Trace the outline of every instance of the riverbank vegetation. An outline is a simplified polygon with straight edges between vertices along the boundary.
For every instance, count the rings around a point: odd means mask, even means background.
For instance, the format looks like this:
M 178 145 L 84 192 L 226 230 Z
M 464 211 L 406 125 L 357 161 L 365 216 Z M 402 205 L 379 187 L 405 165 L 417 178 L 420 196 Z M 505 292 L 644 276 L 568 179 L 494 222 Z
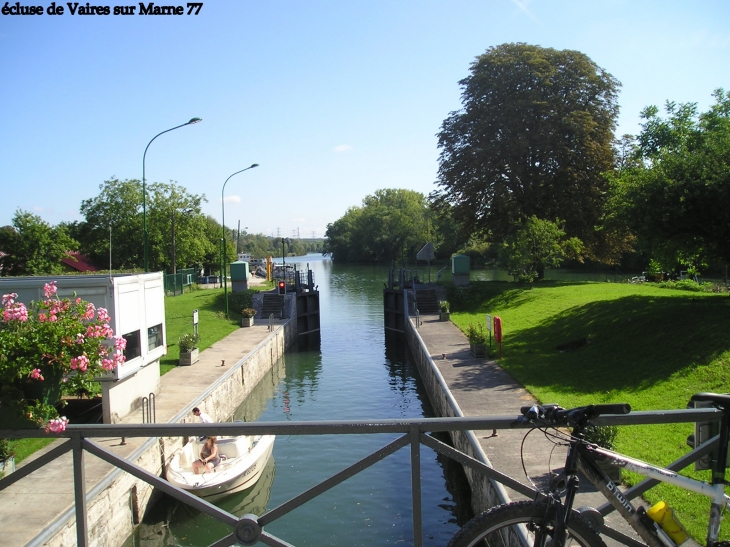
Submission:
M 595 403 L 629 402 L 634 410 L 684 409 L 693 393 L 704 391 L 726 392 L 730 383 L 730 345 L 727 334 L 730 300 L 726 295 L 670 290 L 654 284 L 542 282 L 530 290 L 508 282 L 473 282 L 469 289 L 450 288 L 448 297 L 451 304 L 451 319 L 465 334 L 470 323 L 485 322 L 485 314 L 502 317 L 504 338 L 501 366 L 543 403 L 556 403 L 569 407 Z M 638 458 L 666 465 L 689 452 L 684 440 L 694 431 L 692 423 L 667 425 L 620 427 L 617 442 L 618 450 Z M 651 502 L 663 499 L 680 513 L 680 519 L 695 537 L 703 538 L 706 530 L 708 504 L 705 498 L 691 496 L 667 486 L 657 486 L 644 496 Z M 710 472 L 696 472 L 691 467 L 682 473 L 708 481 Z M 625 476 L 630 484 L 636 482 L 638 476 Z
M 695 275 L 706 272 L 726 278 L 730 255 L 730 222 L 725 204 L 730 202 L 730 94 L 722 89 L 714 91 L 714 104 L 702 114 L 694 103 L 666 103 L 664 118 L 656 106 L 649 106 L 640 113 L 640 134 L 615 136 L 620 82 L 581 52 L 548 48 L 521 43 L 492 46 L 472 63 L 469 75 L 459 82 L 462 89 L 462 108 L 446 117 L 438 134 L 439 167 L 435 190 L 429 196 L 401 189 L 378 190 L 328 226 L 324 248 L 337 262 L 413 264 L 417 253 L 428 241 L 434 243 L 436 260 L 446 261 L 456 252 L 469 255 L 477 267 L 505 267 L 516 280 L 527 281 L 543 277 L 545 269 L 563 261 L 569 268 L 612 269 L 636 274 L 651 270 L 655 276 Z
M 0 275 L 5 276 L 63 274 L 67 269 L 61 262 L 70 251 L 78 251 L 98 267 L 118 271 L 144 271 L 142 185 L 138 179 L 122 180 L 113 178 L 100 185 L 98 195 L 82 201 L 80 211 L 84 220 L 50 225 L 39 216 L 19 209 L 12 219 L 12 225 L 0 228 Z M 149 270 L 170 272 L 184 268 L 216 272 L 220 269 L 221 237 L 225 231 L 227 256 L 233 261 L 239 252 L 249 253 L 253 258 L 288 255 L 298 256 L 322 251 L 323 239 L 268 237 L 222 226 L 215 218 L 202 214 L 202 206 L 207 200 L 205 195 L 190 194 L 184 187 L 172 182 L 147 184 L 146 222 L 148 230 Z

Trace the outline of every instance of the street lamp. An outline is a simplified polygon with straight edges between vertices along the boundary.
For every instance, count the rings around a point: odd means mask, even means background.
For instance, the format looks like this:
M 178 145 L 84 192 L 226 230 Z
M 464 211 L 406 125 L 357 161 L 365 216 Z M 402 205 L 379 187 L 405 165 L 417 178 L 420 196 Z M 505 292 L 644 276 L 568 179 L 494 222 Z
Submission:
M 164 131 L 158 134 L 150 140 L 143 154 L 143 236 L 144 258 L 144 268 L 145 272 L 149 272 L 148 243 L 148 235 L 146 217 L 146 189 L 145 166 L 146 153 L 152 142 L 158 137 L 163 134 L 181 127 L 194 124 L 202 121 L 201 119 L 196 117 L 191 119 L 189 122 L 182 124 Z
M 284 282 L 286 287 L 286 279 L 285 252 L 285 244 L 289 245 L 289 249 L 291 246 L 291 241 L 287 238 L 281 238 L 282 246 L 282 272 Z M 286 288 L 285 290 L 286 293 Z
M 227 319 L 229 315 L 229 307 L 227 295 L 227 255 L 225 231 L 225 220 L 224 197 L 224 192 L 227 182 L 235 175 L 248 170 L 259 166 L 260 165 L 255 163 L 250 166 L 234 173 L 227 178 L 223 185 L 221 194 L 222 214 L 222 240 L 221 263 L 221 272 L 223 276 L 224 284 L 225 306 L 225 315 Z

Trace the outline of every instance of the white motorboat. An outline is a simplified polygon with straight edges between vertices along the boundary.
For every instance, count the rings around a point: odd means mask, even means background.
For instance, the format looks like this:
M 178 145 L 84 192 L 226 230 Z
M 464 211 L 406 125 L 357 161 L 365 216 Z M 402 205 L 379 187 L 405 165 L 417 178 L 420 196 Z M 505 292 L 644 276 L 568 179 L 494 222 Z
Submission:
M 222 458 L 221 463 L 210 472 L 195 475 L 192 465 L 199 457 L 200 451 L 204 444 L 205 438 L 201 442 L 196 438 L 191 440 L 175 454 L 166 469 L 166 480 L 172 484 L 209 501 L 214 501 L 229 494 L 247 489 L 258 481 L 272 453 L 275 436 L 270 435 L 223 437 L 217 441 L 218 451 Z

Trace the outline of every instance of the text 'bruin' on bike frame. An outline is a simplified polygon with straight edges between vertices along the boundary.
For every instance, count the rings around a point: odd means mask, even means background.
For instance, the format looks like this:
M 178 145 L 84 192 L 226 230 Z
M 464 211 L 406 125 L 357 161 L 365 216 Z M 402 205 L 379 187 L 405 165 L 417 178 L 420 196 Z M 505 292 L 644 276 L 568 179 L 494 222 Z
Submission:
M 594 508 L 572 509 L 579 486 L 578 471 L 582 473 L 601 493 L 638 534 L 644 543 L 622 536 L 623 542 L 632 546 L 673 547 L 677 544 L 647 513 L 643 507 L 634 507 L 596 462 L 602 460 L 634 472 L 711 498 L 707 537 L 707 547 L 730 547 L 730 542 L 718 542 L 722 510 L 730 505 L 730 497 L 724 493 L 728 453 L 728 429 L 730 425 L 730 394 L 699 393 L 692 396 L 690 404 L 711 405 L 722 412 L 717 450 L 713 468 L 711 484 L 682 476 L 671 470 L 653 465 L 597 446 L 584 440 L 584 431 L 591 427 L 590 420 L 602 415 L 629 414 L 629 404 L 614 404 L 594 405 L 567 410 L 555 405 L 522 407 L 522 419 L 530 422 L 539 429 L 568 445 L 568 450 L 563 473 L 552 481 L 550 491 L 542 492 L 535 501 L 517 502 L 495 507 L 472 519 L 451 540 L 448 547 L 467 547 L 488 545 L 492 547 L 508 547 L 520 545 L 543 547 L 562 547 L 576 542 L 584 547 L 606 547 L 598 532 L 607 533 L 602 514 Z M 572 427 L 572 435 L 558 431 L 558 427 Z

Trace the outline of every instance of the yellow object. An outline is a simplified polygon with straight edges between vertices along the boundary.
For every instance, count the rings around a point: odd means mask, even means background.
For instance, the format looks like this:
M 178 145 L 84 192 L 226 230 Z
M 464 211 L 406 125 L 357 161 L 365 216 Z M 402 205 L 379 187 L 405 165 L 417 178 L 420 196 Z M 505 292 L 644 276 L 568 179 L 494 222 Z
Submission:
M 660 501 L 647 511 L 647 515 L 653 520 L 658 523 L 667 535 L 673 540 L 676 545 L 680 545 L 686 541 L 689 537 L 688 533 L 677 519 L 673 511 L 664 501 Z

